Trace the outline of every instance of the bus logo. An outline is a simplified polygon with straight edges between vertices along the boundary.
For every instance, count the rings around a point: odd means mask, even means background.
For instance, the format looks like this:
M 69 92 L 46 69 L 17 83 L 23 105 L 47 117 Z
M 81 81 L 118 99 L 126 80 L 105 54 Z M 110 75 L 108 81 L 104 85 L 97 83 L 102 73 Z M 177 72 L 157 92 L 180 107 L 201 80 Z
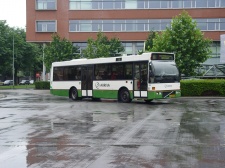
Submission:
M 96 84 L 95 82 L 95 86 L 98 90 L 100 87 L 110 87 L 110 84 L 104 83 L 100 84 L 98 81 Z
M 164 87 L 167 88 L 172 87 L 172 85 L 168 85 L 166 83 Z

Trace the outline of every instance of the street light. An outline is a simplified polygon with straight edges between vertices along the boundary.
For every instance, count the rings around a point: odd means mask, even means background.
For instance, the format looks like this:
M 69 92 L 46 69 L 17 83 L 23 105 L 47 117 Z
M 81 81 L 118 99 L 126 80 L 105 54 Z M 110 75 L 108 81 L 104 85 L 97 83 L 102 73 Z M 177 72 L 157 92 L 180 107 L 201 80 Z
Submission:
M 13 73 L 13 89 L 14 87 L 14 32 L 13 35 L 13 69 L 12 67 Z
M 44 52 L 45 48 L 45 43 L 43 43 L 43 66 L 42 79 L 44 81 L 46 81 L 45 72 L 46 74 L 46 68 L 44 63 L 44 59 L 45 51 Z

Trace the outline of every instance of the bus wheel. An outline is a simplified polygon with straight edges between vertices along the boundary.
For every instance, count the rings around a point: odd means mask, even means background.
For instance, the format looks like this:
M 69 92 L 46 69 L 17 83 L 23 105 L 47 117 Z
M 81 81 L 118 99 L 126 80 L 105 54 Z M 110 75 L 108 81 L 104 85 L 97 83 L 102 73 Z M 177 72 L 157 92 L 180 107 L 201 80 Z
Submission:
M 78 100 L 78 92 L 76 88 L 72 88 L 70 93 L 71 95 L 71 99 L 74 100 Z
M 153 101 L 153 99 L 149 99 L 147 100 L 143 100 L 147 103 L 149 103 Z
M 119 100 L 124 103 L 128 103 L 131 102 L 130 95 L 129 91 L 128 90 L 124 88 L 125 89 L 122 89 L 119 93 Z

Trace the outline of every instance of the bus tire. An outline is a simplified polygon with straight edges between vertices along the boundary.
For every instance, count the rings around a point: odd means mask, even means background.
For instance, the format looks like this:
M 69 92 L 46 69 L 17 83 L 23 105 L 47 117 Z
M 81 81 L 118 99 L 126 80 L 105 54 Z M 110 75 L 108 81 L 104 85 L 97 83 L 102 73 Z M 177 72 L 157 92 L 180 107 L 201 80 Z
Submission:
M 78 92 L 76 88 L 72 88 L 70 91 L 70 96 L 72 100 L 78 100 Z
M 131 102 L 130 95 L 129 91 L 125 88 L 124 87 L 121 91 L 120 89 L 119 96 L 119 101 L 124 102 L 122 103 L 127 103 Z
M 149 99 L 147 100 L 143 100 L 147 103 L 149 103 L 153 101 L 153 99 Z

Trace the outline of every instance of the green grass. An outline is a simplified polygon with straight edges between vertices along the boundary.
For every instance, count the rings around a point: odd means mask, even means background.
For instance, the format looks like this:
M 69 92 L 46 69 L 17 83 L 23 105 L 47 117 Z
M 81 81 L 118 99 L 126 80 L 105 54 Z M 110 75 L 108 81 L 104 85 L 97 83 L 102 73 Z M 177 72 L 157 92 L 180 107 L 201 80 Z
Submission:
M 31 85 L 19 85 L 11 86 L 13 85 L 7 86 L 0 86 L 0 90 L 7 89 L 34 89 L 35 87 L 35 85 L 33 84 Z

